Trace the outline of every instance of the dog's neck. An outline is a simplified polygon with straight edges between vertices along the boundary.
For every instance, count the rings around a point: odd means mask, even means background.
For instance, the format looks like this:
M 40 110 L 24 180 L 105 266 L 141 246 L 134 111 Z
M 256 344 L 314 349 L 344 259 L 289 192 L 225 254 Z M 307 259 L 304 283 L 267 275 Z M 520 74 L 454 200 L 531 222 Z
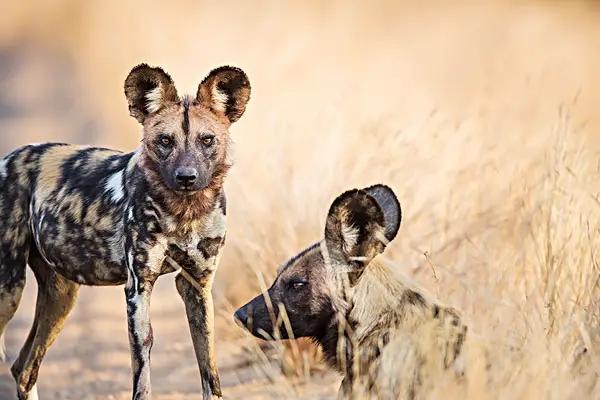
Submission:
M 314 338 L 322 347 L 327 363 L 351 379 L 353 363 L 360 362 L 357 358 L 370 355 L 363 352 L 377 351 L 381 349 L 371 349 L 364 345 L 364 340 L 370 336 L 381 320 L 384 321 L 388 318 L 380 316 L 406 309 L 406 304 L 412 301 L 404 296 L 412 295 L 417 297 L 414 302 L 423 301 L 421 295 L 409 289 L 406 283 L 396 277 L 385 263 L 376 258 L 366 267 L 358 280 L 352 282 L 347 272 L 341 273 L 333 273 L 329 278 L 332 282 L 332 302 L 335 310 L 328 326 L 321 336 Z M 388 341 L 383 336 L 381 340 Z
M 330 322 L 324 330 L 322 335 L 313 339 L 321 346 L 326 362 L 333 368 L 337 370 L 346 376 L 353 359 L 353 338 L 351 334 L 352 328 L 352 323 L 349 324 L 345 317 L 341 315 L 337 315 L 332 318 Z

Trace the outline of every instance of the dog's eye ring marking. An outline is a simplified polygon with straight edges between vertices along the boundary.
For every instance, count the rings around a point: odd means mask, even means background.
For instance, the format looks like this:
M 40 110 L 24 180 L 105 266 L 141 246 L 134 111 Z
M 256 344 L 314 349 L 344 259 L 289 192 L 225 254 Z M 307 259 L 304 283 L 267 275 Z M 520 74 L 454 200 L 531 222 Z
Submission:
M 158 139 L 159 144 L 165 147 L 172 147 L 174 144 L 174 139 L 170 136 L 166 134 L 161 134 Z
M 212 146 L 213 145 L 215 136 L 212 134 L 204 134 L 200 139 L 203 146 L 208 147 Z

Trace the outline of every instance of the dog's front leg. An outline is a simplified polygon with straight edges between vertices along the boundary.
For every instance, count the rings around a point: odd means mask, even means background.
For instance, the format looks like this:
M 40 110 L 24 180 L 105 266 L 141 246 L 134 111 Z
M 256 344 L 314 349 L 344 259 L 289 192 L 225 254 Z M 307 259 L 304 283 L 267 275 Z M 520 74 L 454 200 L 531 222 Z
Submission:
M 153 334 L 150 319 L 150 298 L 157 275 L 147 272 L 151 270 L 145 265 L 139 265 L 137 261 L 143 258 L 138 255 L 129 256 L 128 269 L 128 278 L 125 290 L 127 306 L 127 316 L 133 378 L 133 400 L 149 400 L 151 396 L 150 369 L 150 354 L 153 341 Z
M 185 304 L 186 312 L 202 382 L 203 400 L 222 397 L 219 377 L 217 369 L 214 342 L 214 316 L 213 301 L 211 291 L 214 272 L 210 272 L 202 279 L 197 279 L 183 271 L 176 278 L 176 286 Z

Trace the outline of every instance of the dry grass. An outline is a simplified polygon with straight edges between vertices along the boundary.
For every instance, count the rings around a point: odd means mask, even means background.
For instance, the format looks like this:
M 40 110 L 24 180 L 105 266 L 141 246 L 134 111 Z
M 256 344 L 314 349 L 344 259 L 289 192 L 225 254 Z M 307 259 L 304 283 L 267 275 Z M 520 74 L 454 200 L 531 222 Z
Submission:
M 278 264 L 321 236 L 326 210 L 334 197 L 345 189 L 381 182 L 393 186 L 403 205 L 405 218 L 399 234 L 385 255 L 443 301 L 461 308 L 473 332 L 464 383 L 439 382 L 435 398 L 599 398 L 600 202 L 600 23 L 600 9 L 592 4 L 576 2 L 480 5 L 437 3 L 420 6 L 377 3 L 365 8 L 359 4 L 207 3 L 183 2 L 174 7 L 132 2 L 123 7 L 104 2 L 85 5 L 66 1 L 17 6 L 4 13 L 0 41 L 18 51 L 19 66 L 3 83 L 13 90 L 1 100 L 25 105 L 49 99 L 48 78 L 34 66 L 60 56 L 75 72 L 66 74 L 58 67 L 53 77 L 97 125 L 91 138 L 57 110 L 2 118 L 3 148 L 23 142 L 64 139 L 133 148 L 139 138 L 135 122 L 127 117 L 121 82 L 130 67 L 141 61 L 163 65 L 189 93 L 209 68 L 228 62 L 246 69 L 253 84 L 253 97 L 247 113 L 233 130 L 237 162 L 228 181 L 229 219 L 228 242 L 214 291 L 219 309 L 219 348 L 245 343 L 247 360 L 257 373 L 283 386 L 279 395 L 295 397 L 298 376 L 306 378 L 322 366 L 314 349 L 305 343 L 289 348 L 250 341 L 231 321 L 231 312 L 269 283 Z M 276 378 L 282 365 L 290 383 Z M 58 129 L 65 126 L 75 133 L 62 135 Z M 24 132 L 24 137 L 8 135 L 14 131 Z M 39 60 L 40 48 L 48 57 Z

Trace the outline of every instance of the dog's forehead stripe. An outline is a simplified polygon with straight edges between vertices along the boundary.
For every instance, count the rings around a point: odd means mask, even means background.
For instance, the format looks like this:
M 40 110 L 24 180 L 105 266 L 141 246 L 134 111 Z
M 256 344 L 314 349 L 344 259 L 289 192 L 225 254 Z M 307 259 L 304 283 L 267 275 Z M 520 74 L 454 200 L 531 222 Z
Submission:
M 182 104 L 184 109 L 183 114 L 182 129 L 187 138 L 188 134 L 189 135 L 190 122 L 189 121 L 189 116 L 190 98 L 187 96 L 185 96 L 182 101 Z

